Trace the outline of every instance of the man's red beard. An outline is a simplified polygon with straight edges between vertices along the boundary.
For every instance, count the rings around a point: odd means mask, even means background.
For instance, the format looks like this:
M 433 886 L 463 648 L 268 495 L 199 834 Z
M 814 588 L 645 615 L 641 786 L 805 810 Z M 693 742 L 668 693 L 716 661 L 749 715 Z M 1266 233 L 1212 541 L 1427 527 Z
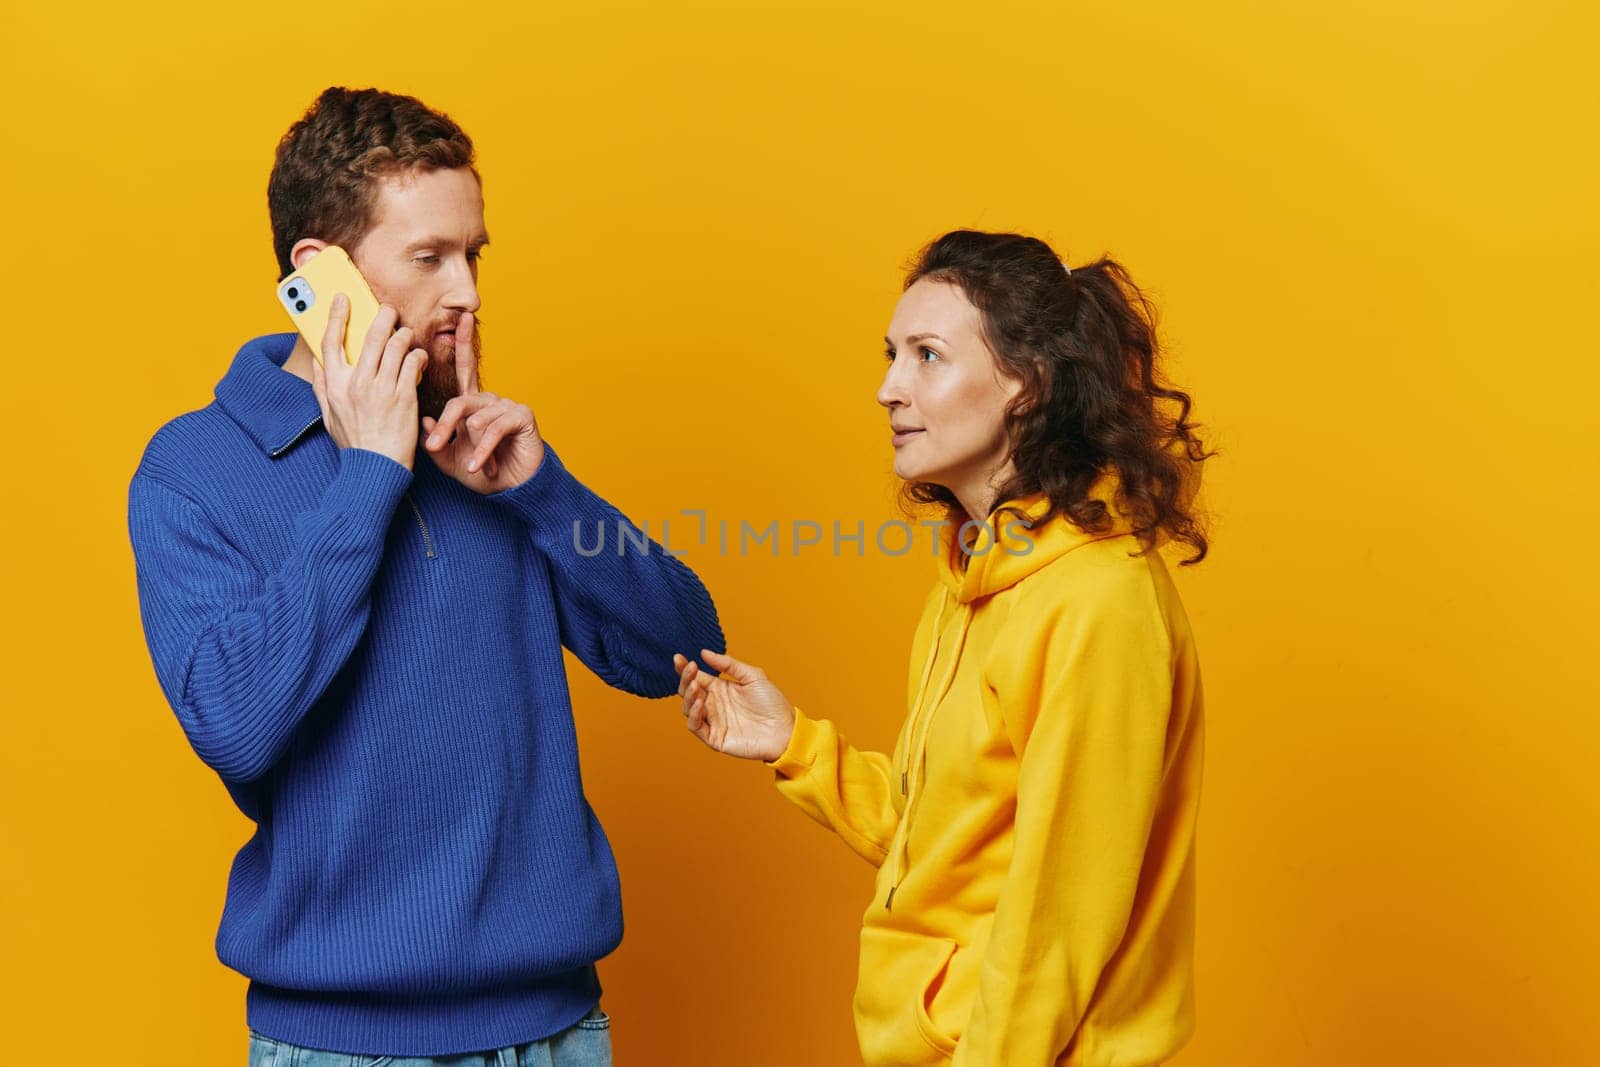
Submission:
M 443 349 L 435 343 L 438 335 L 434 334 L 428 338 L 427 347 L 429 358 L 419 381 L 419 415 L 439 419 L 449 400 L 460 394 L 455 361 L 451 356 L 453 349 Z M 481 368 L 481 325 L 475 322 L 473 333 L 474 346 L 478 353 Z

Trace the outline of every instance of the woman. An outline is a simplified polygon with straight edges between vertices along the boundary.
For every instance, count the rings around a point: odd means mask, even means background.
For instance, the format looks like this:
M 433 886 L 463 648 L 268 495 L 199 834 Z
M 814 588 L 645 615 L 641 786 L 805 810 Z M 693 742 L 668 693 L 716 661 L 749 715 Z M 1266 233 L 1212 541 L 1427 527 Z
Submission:
M 879 870 L 864 919 L 854 1009 L 860 1047 L 867 1065 L 957 1064 L 1005 1067 L 1160 1064 L 1193 1032 L 1194 843 L 1203 745 L 1202 691 L 1196 650 L 1181 602 L 1156 546 L 1173 539 L 1205 557 L 1208 542 L 1189 506 L 1206 453 L 1188 421 L 1189 396 L 1158 383 L 1153 311 L 1119 264 L 1106 258 L 1070 271 L 1041 240 L 958 230 L 928 245 L 911 271 L 889 327 L 886 374 L 876 400 L 888 410 L 897 472 L 911 501 L 942 509 L 938 574 L 913 640 L 908 716 L 892 756 L 853 749 L 830 722 L 797 710 L 757 667 L 701 649 L 716 678 L 675 656 L 688 728 L 713 749 L 773 766 L 779 790 Z

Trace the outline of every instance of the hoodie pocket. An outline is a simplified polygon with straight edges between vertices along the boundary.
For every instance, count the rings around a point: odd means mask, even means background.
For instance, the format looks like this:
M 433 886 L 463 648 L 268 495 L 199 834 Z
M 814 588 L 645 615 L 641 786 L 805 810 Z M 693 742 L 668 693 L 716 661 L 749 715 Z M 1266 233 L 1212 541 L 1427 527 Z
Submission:
M 858 1038 L 866 1064 L 913 1067 L 946 1063 L 955 1050 L 958 1038 L 942 1032 L 929 1016 L 928 1005 L 942 983 L 957 946 L 955 940 L 867 926 L 862 930 L 858 982 L 854 1007 Z

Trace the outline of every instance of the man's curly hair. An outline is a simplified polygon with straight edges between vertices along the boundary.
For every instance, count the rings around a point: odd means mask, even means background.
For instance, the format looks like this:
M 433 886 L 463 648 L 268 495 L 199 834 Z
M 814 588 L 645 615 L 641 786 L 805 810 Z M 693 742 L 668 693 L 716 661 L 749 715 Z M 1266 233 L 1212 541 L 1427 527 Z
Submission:
M 303 116 L 280 139 L 268 185 L 268 205 L 280 278 L 294 271 L 290 256 L 294 243 L 310 236 L 353 252 L 373 225 L 379 178 L 419 168 L 426 170 L 468 167 L 482 184 L 474 163 L 474 147 L 468 135 L 445 114 L 432 110 L 413 97 L 369 89 L 327 88 Z

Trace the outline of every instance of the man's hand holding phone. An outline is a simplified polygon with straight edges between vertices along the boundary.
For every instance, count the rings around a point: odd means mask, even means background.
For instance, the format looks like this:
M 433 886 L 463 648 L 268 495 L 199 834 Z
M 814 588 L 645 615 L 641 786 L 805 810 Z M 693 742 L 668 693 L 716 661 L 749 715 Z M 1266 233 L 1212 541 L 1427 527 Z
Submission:
M 340 448 L 361 448 L 383 454 L 412 469 L 418 436 L 418 384 L 429 354 L 422 348 L 409 348 L 413 331 L 408 327 L 395 330 L 399 312 L 384 304 L 366 335 L 359 358 L 353 366 L 347 363 L 342 342 L 349 318 L 349 299 L 343 292 L 334 297 L 319 354 L 313 352 L 312 382 L 326 430 Z

